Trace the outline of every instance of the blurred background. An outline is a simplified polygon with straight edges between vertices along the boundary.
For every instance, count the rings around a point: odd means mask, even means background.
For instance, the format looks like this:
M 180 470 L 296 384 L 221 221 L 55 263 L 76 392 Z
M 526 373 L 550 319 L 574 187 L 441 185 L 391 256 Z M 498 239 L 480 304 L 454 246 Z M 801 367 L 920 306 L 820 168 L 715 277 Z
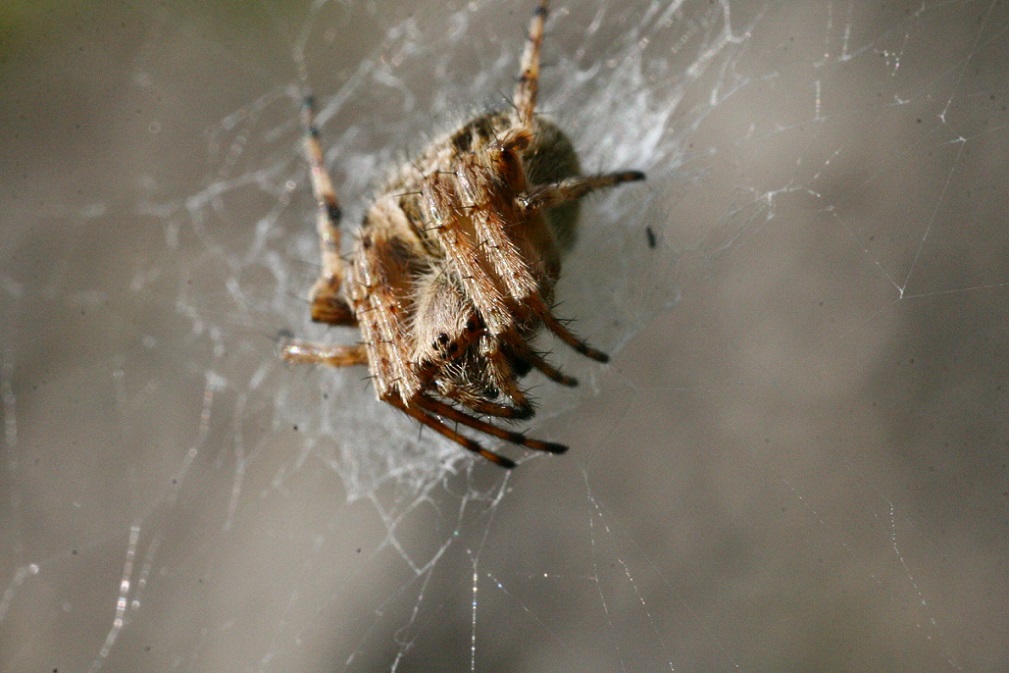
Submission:
M 304 297 L 317 271 L 312 204 L 301 154 L 298 104 L 305 87 L 316 91 L 329 164 L 352 227 L 389 166 L 510 93 L 532 1 L 201 3 L 158 3 L 6 2 L 0 12 L 3 148 L 0 157 L 0 671 L 600 670 L 999 671 L 1009 664 L 1009 483 L 1006 176 L 1009 165 L 1008 9 L 1000 3 L 682 2 L 555 2 L 544 47 L 543 110 L 569 131 L 587 169 L 640 168 L 649 182 L 585 202 L 579 244 L 568 261 L 558 298 L 579 332 L 616 355 L 606 368 L 555 353 L 585 384 L 573 392 L 530 379 L 543 411 L 529 433 L 572 446 L 564 457 L 525 456 L 514 447 L 498 447 L 523 463 L 510 474 L 473 459 L 379 406 L 362 372 L 290 367 L 277 360 L 277 341 L 287 335 L 346 343 L 355 335 L 308 324 Z

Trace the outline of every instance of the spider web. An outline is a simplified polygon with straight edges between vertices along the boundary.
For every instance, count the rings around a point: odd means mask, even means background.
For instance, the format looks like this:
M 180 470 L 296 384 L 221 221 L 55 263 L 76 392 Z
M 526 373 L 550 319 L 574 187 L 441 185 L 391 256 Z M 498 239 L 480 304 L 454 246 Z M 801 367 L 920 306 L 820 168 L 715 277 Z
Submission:
M 605 368 L 542 341 L 583 385 L 574 392 L 531 379 L 542 410 L 529 433 L 573 447 L 565 457 L 528 456 L 509 474 L 474 458 L 375 402 L 364 372 L 286 366 L 276 352 L 283 335 L 349 344 L 356 335 L 309 324 L 304 296 L 319 269 L 297 112 L 303 86 L 316 90 L 328 163 L 351 226 L 388 167 L 508 95 L 532 2 L 369 3 L 324 0 L 235 7 L 167 2 L 151 8 L 109 4 L 54 19 L 35 6 L 11 5 L 4 59 L 10 138 L 1 162 L 6 226 L 0 232 L 0 408 L 3 412 L 0 523 L 0 671 L 595 670 L 1000 670 L 1009 656 L 1006 297 L 1009 287 L 1004 201 L 1009 114 L 1007 9 L 999 3 L 711 2 L 555 2 L 545 42 L 541 108 L 570 133 L 587 170 L 642 168 L 649 181 L 589 199 L 557 294 L 578 332 L 617 357 Z

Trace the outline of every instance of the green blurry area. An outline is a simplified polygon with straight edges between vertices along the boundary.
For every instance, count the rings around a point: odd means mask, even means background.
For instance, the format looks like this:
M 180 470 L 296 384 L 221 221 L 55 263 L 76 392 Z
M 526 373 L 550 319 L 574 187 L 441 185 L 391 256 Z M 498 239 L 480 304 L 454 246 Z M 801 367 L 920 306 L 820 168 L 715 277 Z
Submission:
M 0 4 L 0 63 L 10 65 L 15 58 L 24 57 L 53 56 L 67 53 L 68 47 L 84 51 L 89 47 L 112 46 L 143 37 L 149 30 L 153 19 L 169 18 L 169 22 L 204 33 L 208 38 L 239 41 L 254 28 L 269 22 L 303 17 L 303 8 L 295 3 L 197 2 L 190 0 L 160 0 L 156 2 L 111 2 L 52 0 L 10 0 Z

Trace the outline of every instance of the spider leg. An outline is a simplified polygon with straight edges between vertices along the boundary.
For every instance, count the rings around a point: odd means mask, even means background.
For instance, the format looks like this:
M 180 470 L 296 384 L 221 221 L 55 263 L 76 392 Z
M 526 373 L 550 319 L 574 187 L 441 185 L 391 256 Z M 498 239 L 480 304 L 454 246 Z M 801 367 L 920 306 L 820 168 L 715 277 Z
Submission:
M 521 406 L 513 406 L 496 403 L 488 400 L 473 390 L 446 379 L 440 379 L 436 383 L 439 395 L 457 402 L 477 413 L 502 418 L 514 420 L 521 420 L 529 418 L 533 415 L 534 411 L 531 405 Z
M 525 419 L 534 416 L 534 409 L 523 391 L 518 386 L 511 362 L 496 344 L 498 340 L 484 333 L 480 335 L 480 357 L 484 362 L 482 366 L 476 363 L 447 361 L 441 362 L 415 362 L 415 369 L 419 380 L 433 383 L 441 397 L 455 401 L 477 413 L 508 419 Z M 477 367 L 489 379 L 485 382 L 482 377 L 473 378 L 470 367 Z M 510 400 L 511 404 L 493 402 L 501 393 Z M 489 393 L 490 387 L 497 389 Z
M 533 367 L 558 384 L 568 387 L 574 387 L 579 384 L 576 378 L 566 375 L 558 369 L 552 365 L 543 357 L 532 349 L 527 342 L 519 338 L 507 340 L 508 346 L 515 352 L 518 357 L 527 362 Z
M 311 317 L 313 321 L 336 325 L 355 326 L 357 322 L 353 311 L 343 298 L 340 292 L 344 276 L 344 263 L 340 255 L 340 227 L 341 211 L 329 174 L 325 167 L 319 137 L 319 131 L 315 121 L 314 98 L 308 94 L 303 101 L 302 115 L 305 132 L 304 144 L 306 157 L 310 168 L 312 188 L 317 204 L 317 228 L 322 266 L 321 273 L 310 291 Z
M 628 182 L 644 180 L 646 175 L 639 171 L 622 171 L 600 175 L 571 177 L 552 184 L 535 186 L 527 192 L 516 197 L 516 204 L 530 216 L 537 212 L 560 204 L 567 201 L 575 200 L 595 190 L 619 185 Z M 532 310 L 543 322 L 546 327 L 559 338 L 577 351 L 600 362 L 605 362 L 609 359 L 607 355 L 593 348 L 577 337 L 555 317 L 543 298 L 539 293 L 533 293 L 526 302 Z M 493 233 L 495 227 L 487 227 L 488 232 Z
M 430 175 L 423 185 L 424 200 L 435 225 L 433 229 L 436 237 L 445 249 L 449 267 L 466 290 L 473 304 L 483 319 L 491 335 L 496 337 L 508 333 L 516 320 L 505 304 L 503 293 L 482 261 L 490 264 L 514 303 L 522 305 L 528 297 L 531 310 L 550 330 L 576 350 L 593 359 L 606 363 L 609 357 L 579 339 L 554 317 L 539 293 L 539 284 L 530 272 L 517 247 L 504 230 L 505 226 L 497 214 L 491 220 L 490 207 L 474 208 L 467 218 L 473 222 L 481 241 L 479 248 L 462 225 L 461 200 L 457 188 L 463 188 L 468 202 L 481 204 L 490 202 L 485 189 L 478 190 L 479 180 L 467 176 L 467 167 L 459 164 L 459 173 Z
M 514 100 L 520 124 L 528 133 L 532 130 L 538 91 L 540 59 L 540 54 L 545 22 L 548 12 L 548 0 L 541 0 L 535 10 L 531 20 L 527 40 L 520 64 L 520 73 L 514 95 Z
M 427 178 L 422 186 L 423 198 L 433 224 L 432 229 L 436 238 L 445 251 L 448 267 L 458 280 L 491 333 L 497 335 L 504 333 L 512 326 L 513 319 L 503 299 L 501 291 L 488 271 L 481 263 L 485 256 L 462 225 L 462 219 L 466 217 L 461 211 L 460 199 L 454 184 L 456 178 L 455 174 L 434 173 Z
M 453 429 L 437 418 L 426 413 L 422 409 L 406 405 L 399 397 L 389 397 L 386 401 L 418 421 L 468 450 L 479 455 L 489 461 L 507 469 L 516 468 L 516 463 L 509 459 L 485 448 L 477 442 Z
M 499 427 L 475 417 L 469 415 L 444 402 L 435 399 L 421 392 L 413 400 L 418 406 L 428 411 L 471 428 L 488 435 L 535 450 L 558 454 L 564 453 L 568 450 L 565 445 L 528 438 L 524 434 Z
M 480 348 L 481 354 L 487 361 L 486 371 L 493 381 L 495 386 L 500 390 L 511 400 L 521 415 L 515 416 L 519 418 L 528 418 L 534 414 L 534 410 L 524 391 L 519 387 L 513 372 L 513 368 L 505 353 L 501 351 L 499 338 L 485 334 L 481 340 Z
M 476 262 L 469 263 L 470 259 L 487 259 L 513 304 L 519 308 L 514 313 L 519 316 L 528 309 L 556 336 L 580 353 L 599 362 L 608 362 L 608 356 L 577 337 L 553 315 L 541 293 L 541 281 L 535 277 L 512 236 L 515 228 L 510 227 L 500 211 L 500 203 L 493 207 L 473 208 L 470 217 L 480 241 L 479 258 L 475 246 L 469 257 L 460 258 L 463 274 L 476 278 L 483 274 L 492 288 L 498 291 L 486 270 Z M 475 204 L 494 204 L 493 197 L 483 185 L 488 183 L 475 173 L 479 168 L 459 163 L 457 182 L 465 198 Z M 493 335 L 506 333 L 487 321 Z M 613 175 L 634 177 L 642 174 L 627 172 Z M 603 177 L 611 184 L 618 184 L 616 177 Z M 524 218 L 537 217 L 537 213 L 527 213 Z M 483 313 L 481 305 L 474 299 L 474 305 Z M 456 238 L 466 238 L 458 234 Z M 574 178 L 576 182 L 584 179 Z
M 504 223 L 494 209 L 485 207 L 474 208 L 468 215 L 461 214 L 460 187 L 470 203 L 482 204 L 491 202 L 485 189 L 478 189 L 480 181 L 468 175 L 469 167 L 459 164 L 458 173 L 430 175 L 423 185 L 424 200 L 435 225 L 433 229 L 437 238 L 446 251 L 449 266 L 462 285 L 493 336 L 505 335 L 517 321 L 503 300 L 506 293 L 517 306 L 528 305 L 532 312 L 552 332 L 577 351 L 600 362 L 608 362 L 608 356 L 579 339 L 554 316 L 540 294 L 539 285 L 515 244 L 506 232 Z M 479 248 L 463 225 L 464 218 L 472 221 L 481 240 Z M 492 266 L 497 277 L 506 289 L 504 293 L 485 265 Z
M 353 301 L 369 363 L 373 374 L 378 398 L 388 401 L 395 395 L 402 401 L 409 400 L 421 384 L 417 369 L 411 361 L 408 333 L 409 312 L 412 304 L 413 276 L 410 257 L 399 249 L 400 242 L 383 230 L 365 228 L 362 232 L 352 272 L 349 277 L 349 293 Z
M 368 356 L 365 346 L 361 344 L 351 345 L 334 345 L 318 344 L 297 340 L 286 343 L 282 352 L 283 359 L 293 363 L 324 364 L 335 367 L 339 367 L 368 364 Z
M 568 178 L 552 184 L 536 185 L 526 192 L 516 197 L 516 203 L 521 210 L 528 213 L 544 210 L 582 197 L 593 191 L 604 188 L 617 186 L 624 183 L 645 180 L 645 174 L 639 171 L 622 171 L 612 173 L 587 176 L 580 176 Z
M 526 300 L 529 307 L 536 316 L 541 320 L 548 330 L 577 352 L 599 362 L 604 363 L 609 362 L 609 355 L 591 346 L 571 332 L 553 313 L 550 308 L 539 294 L 535 293 Z

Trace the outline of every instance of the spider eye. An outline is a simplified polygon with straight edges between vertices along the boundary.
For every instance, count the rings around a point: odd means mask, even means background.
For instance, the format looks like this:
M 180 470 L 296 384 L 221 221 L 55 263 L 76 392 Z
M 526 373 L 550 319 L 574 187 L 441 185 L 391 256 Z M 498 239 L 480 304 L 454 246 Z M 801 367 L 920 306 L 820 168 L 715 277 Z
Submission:
M 431 346 L 433 350 L 444 355 L 453 355 L 458 351 L 459 347 L 457 343 L 451 340 L 448 334 L 444 333 L 439 333 L 436 339 L 432 342 Z
M 480 326 L 478 319 L 474 316 L 470 316 L 466 323 L 466 328 L 468 332 L 472 333 L 478 330 Z

